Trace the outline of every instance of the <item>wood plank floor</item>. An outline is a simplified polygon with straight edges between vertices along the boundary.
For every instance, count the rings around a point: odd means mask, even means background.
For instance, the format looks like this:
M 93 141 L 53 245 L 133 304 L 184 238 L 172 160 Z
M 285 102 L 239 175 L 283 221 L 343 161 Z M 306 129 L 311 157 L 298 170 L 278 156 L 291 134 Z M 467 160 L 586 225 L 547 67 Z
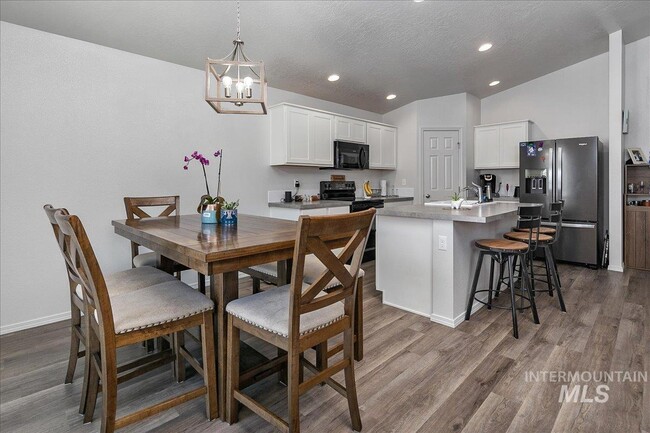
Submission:
M 455 329 L 432 323 L 428 319 L 381 304 L 381 293 L 375 290 L 373 262 L 365 265 L 365 359 L 356 366 L 358 391 L 364 432 L 558 432 L 650 432 L 650 384 L 646 382 L 609 382 L 609 399 L 606 403 L 558 402 L 562 383 L 526 381 L 526 372 L 555 371 L 650 371 L 650 273 L 630 270 L 623 274 L 564 265 L 560 267 L 568 313 L 561 313 L 556 299 L 539 293 L 538 300 L 541 325 L 534 325 L 529 312 L 521 315 L 518 341 L 512 337 L 510 311 L 484 309 Z M 68 324 L 62 322 L 0 337 L 0 432 L 99 432 L 100 400 L 93 423 L 84 425 L 77 411 L 83 365 L 78 366 L 74 384 L 64 385 L 69 336 Z M 197 399 L 122 430 L 126 432 L 273 432 L 271 427 L 248 410 L 242 410 L 239 423 L 230 426 L 220 421 L 209 422 L 205 419 L 203 399 Z M 303 432 L 351 432 L 346 401 L 329 387 L 316 387 L 301 398 L 301 423 Z M 170 367 L 164 367 L 123 385 L 119 388 L 118 413 L 123 414 L 197 384 L 199 379 L 194 376 L 181 385 L 173 381 Z M 285 417 L 285 389 L 272 377 L 250 388 L 249 393 Z M 133 346 L 119 355 L 127 357 L 144 350 Z M 595 383 L 589 383 L 588 397 L 595 397 Z M 244 282 L 242 289 L 250 292 L 250 282 Z M 252 341 L 258 350 L 270 350 Z

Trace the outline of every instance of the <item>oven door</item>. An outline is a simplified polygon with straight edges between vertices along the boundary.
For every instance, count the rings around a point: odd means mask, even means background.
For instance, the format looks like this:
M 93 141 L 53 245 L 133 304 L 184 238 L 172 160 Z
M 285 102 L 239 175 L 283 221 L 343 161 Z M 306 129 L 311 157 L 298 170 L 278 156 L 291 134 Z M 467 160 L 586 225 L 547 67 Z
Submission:
M 365 169 L 369 168 L 369 146 L 364 144 L 350 143 L 348 142 L 334 141 L 334 168 L 341 169 Z

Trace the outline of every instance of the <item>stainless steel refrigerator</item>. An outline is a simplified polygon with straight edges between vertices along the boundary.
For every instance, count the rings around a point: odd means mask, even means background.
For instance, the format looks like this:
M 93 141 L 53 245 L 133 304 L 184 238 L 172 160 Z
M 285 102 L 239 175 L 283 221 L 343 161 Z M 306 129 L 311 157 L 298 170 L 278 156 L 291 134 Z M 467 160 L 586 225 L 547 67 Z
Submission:
M 559 241 L 554 248 L 556 259 L 598 267 L 602 247 L 604 228 L 604 197 L 602 144 L 597 137 L 574 138 L 524 142 L 520 142 L 520 203 L 539 203 L 543 205 L 543 218 L 548 219 L 550 202 L 564 201 L 563 223 Z M 547 221 L 543 225 L 551 225 Z

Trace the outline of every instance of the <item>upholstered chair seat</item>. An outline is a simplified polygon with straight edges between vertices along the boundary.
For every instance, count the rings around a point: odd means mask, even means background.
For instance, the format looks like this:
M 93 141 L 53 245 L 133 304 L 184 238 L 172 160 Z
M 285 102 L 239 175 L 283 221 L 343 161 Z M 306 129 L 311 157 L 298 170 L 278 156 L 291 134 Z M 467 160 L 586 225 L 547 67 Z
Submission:
M 250 324 L 283 337 L 288 337 L 289 304 L 290 296 L 290 284 L 265 291 L 255 295 L 242 298 L 232 301 L 225 307 L 228 313 Z M 300 335 L 304 335 L 327 326 L 341 319 L 344 315 L 344 306 L 342 302 L 338 302 L 324 308 L 302 315 L 300 322 Z M 309 287 L 307 284 L 303 284 L 303 288 Z
M 153 267 L 143 267 L 141 268 L 134 268 L 112 274 L 105 277 L 105 281 L 110 295 L 113 296 L 156 285 L 165 282 L 178 280 L 172 275 Z M 75 292 L 79 298 L 83 299 L 83 292 L 80 285 L 76 285 Z
M 158 260 L 156 252 L 150 252 L 148 253 L 143 253 L 136 255 L 133 259 L 133 264 L 136 268 L 143 267 L 156 267 L 158 264 Z

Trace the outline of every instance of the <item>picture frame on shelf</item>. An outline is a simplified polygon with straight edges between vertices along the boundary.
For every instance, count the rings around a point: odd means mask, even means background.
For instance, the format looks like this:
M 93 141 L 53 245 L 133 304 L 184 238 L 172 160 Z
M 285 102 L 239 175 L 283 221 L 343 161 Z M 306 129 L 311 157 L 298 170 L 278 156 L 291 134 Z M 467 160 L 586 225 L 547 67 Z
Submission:
M 627 151 L 633 164 L 636 165 L 648 165 L 648 161 L 645 155 L 644 154 L 642 149 L 638 148 L 626 148 Z

